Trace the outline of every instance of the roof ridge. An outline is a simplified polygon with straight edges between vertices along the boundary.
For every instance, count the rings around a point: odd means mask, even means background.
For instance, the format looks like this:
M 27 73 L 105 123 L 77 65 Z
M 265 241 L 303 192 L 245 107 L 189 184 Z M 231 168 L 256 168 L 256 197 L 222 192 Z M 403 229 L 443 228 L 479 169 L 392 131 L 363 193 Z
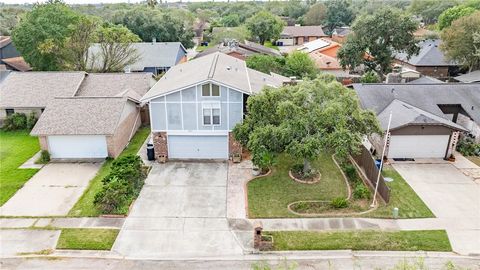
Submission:
M 207 78 L 210 79 L 212 79 L 214 75 L 216 68 L 216 66 L 218 61 L 219 53 L 215 53 L 213 56 L 212 64 L 211 64 Z

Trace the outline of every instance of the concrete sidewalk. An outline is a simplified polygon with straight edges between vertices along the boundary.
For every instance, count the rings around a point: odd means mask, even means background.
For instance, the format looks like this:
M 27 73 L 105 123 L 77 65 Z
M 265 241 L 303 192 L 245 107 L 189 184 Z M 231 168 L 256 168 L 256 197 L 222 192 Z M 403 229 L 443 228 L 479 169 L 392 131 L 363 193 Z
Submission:
M 97 217 L 93 218 L 87 217 L 83 217 L 81 218 L 0 218 L 0 229 L 37 228 L 51 227 L 56 228 L 85 228 L 108 229 L 121 229 L 125 221 L 125 218 L 109 218 Z

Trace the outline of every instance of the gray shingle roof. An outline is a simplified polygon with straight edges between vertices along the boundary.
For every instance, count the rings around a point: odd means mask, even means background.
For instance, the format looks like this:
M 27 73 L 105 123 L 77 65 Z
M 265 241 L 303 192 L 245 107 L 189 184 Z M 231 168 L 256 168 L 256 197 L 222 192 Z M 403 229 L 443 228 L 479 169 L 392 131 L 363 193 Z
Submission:
M 140 59 L 134 64 L 130 68 L 131 71 L 143 71 L 145 67 L 171 67 L 177 64 L 177 58 L 178 54 L 182 51 L 186 54 L 186 50 L 180 42 L 158 42 L 152 43 L 144 42 L 142 43 L 133 43 L 132 46 L 137 49 L 140 56 Z M 100 51 L 100 48 L 98 44 L 93 44 L 89 50 L 90 55 L 97 58 Z M 96 65 L 98 65 L 100 61 L 96 61 Z
M 154 85 L 155 81 L 152 77 L 152 73 L 92 73 L 87 75 L 80 87 L 76 95 L 77 96 L 102 97 L 115 97 L 128 95 L 134 99 L 139 99 Z
M 444 83 L 444 82 L 438 79 L 428 76 L 423 76 L 419 78 L 408 82 L 408 84 L 433 84 Z
M 377 116 L 381 126 L 385 130 L 387 129 L 390 112 L 392 112 L 392 120 L 390 128 L 393 130 L 409 125 L 441 125 L 449 127 L 453 129 L 460 130 L 466 130 L 459 125 L 454 123 L 451 121 L 428 112 L 411 105 L 399 100 L 395 99 Z
M 142 101 L 147 101 L 158 96 L 192 86 L 204 81 L 210 80 L 244 92 L 250 94 L 258 93 L 264 86 L 269 85 L 277 87 L 282 85 L 288 78 L 278 75 L 272 75 L 266 74 L 247 68 L 245 63 L 246 62 L 231 56 L 218 52 L 177 65 L 168 70 L 165 74 L 150 90 L 142 99 Z
M 209 48 L 197 54 L 194 58 L 199 58 L 204 56 L 210 54 L 217 52 L 221 52 L 227 54 L 232 52 L 236 52 L 241 54 L 247 57 L 251 55 L 258 54 L 265 54 L 275 56 L 281 56 L 281 53 L 277 50 L 260 45 L 260 44 L 248 41 L 245 41 L 245 43 L 239 43 L 238 46 L 231 47 L 222 45 L 224 44 L 219 44 L 211 48 Z
M 324 37 L 328 36 L 323 32 L 322 26 L 285 26 L 281 34 L 281 36 L 297 37 L 304 37 L 311 36 Z
M 459 104 L 469 115 L 475 122 L 480 123 L 480 84 L 460 84 L 443 83 L 439 84 L 354 84 L 351 86 L 355 89 L 363 107 L 374 111 L 378 115 L 386 109 L 394 100 L 398 100 L 432 114 L 447 120 L 451 119 L 441 111 L 438 105 L 443 104 Z
M 407 53 L 400 53 L 396 54 L 395 58 L 403 62 L 405 62 L 414 66 L 456 66 L 457 64 L 451 61 L 447 61 L 446 57 L 440 49 L 441 40 L 438 39 L 434 40 L 429 40 L 421 41 L 417 44 L 420 48 L 419 54 L 410 57 L 410 59 L 407 59 Z
M 9 76 L 4 80 L 0 86 L 0 107 L 6 108 L 9 107 L 27 107 L 42 108 L 46 107 L 49 101 L 56 97 L 72 97 L 76 92 L 80 84 L 83 80 L 86 74 L 85 72 L 11 72 Z
M 71 98 L 56 98 L 49 102 L 47 107 L 31 132 L 32 135 L 110 135 L 114 133 L 119 121 L 124 107 L 127 101 L 126 98 L 121 97 L 113 98 L 105 98 L 95 97 L 91 98 L 83 97 L 75 97 Z
M 480 82 L 480 70 L 476 70 L 466 74 L 455 77 L 456 80 L 461 82 L 466 83 Z

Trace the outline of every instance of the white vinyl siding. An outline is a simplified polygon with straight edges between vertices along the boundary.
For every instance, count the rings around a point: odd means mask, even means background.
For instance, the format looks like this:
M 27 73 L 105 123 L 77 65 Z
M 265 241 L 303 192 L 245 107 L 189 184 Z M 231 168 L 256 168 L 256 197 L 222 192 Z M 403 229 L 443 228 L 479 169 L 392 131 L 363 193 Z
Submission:
M 228 159 L 228 136 L 196 135 L 169 135 L 167 140 L 168 144 L 169 159 Z
M 444 158 L 445 156 L 449 141 L 449 135 L 393 135 L 390 139 L 390 144 L 388 152 L 388 158 Z
M 108 156 L 106 137 L 103 135 L 58 135 L 54 136 L 48 136 L 47 140 L 48 140 L 49 151 L 52 158 L 64 159 L 75 158 L 80 159 L 87 158 L 104 158 Z

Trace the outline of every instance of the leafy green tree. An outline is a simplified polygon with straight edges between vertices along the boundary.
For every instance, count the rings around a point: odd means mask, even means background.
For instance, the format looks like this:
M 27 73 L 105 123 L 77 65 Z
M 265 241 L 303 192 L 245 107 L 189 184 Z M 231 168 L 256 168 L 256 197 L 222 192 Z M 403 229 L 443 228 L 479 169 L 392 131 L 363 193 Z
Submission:
M 363 15 L 356 20 L 352 28 L 353 33 L 339 51 L 337 55 L 340 60 L 341 68 L 352 70 L 363 64 L 369 70 L 375 71 L 381 78 L 391 70 L 394 52 L 404 51 L 409 56 L 417 54 L 419 50 L 413 34 L 417 29 L 417 23 L 407 16 L 396 10 L 386 8 L 382 8 L 374 13 Z
M 449 8 L 456 6 L 458 1 L 456 0 L 412 0 L 412 1 L 409 7 L 409 11 L 414 14 L 420 16 L 425 24 L 429 25 L 435 23 L 442 12 Z
M 263 45 L 267 40 L 274 40 L 279 38 L 282 31 L 285 23 L 277 16 L 265 11 L 260 11 L 252 17 L 246 21 L 246 28 L 250 31 L 252 36 L 258 38 L 259 42 Z
M 236 14 L 231 14 L 222 18 L 220 22 L 224 27 L 236 27 L 240 25 L 240 17 Z
M 448 9 L 441 13 L 441 14 L 438 19 L 438 27 L 441 31 L 442 30 L 447 27 L 449 27 L 452 23 L 454 21 L 460 18 L 461 17 L 469 15 L 475 12 L 474 8 L 462 5 L 460 5 Z
M 13 7 L 1 7 L 0 10 L 0 35 L 5 35 L 7 36 L 11 35 L 12 30 L 13 30 L 20 20 L 21 14 L 25 13 L 25 9 L 21 8 Z
M 64 51 L 65 45 L 65 40 L 70 37 L 81 17 L 73 11 L 64 3 L 60 1 L 53 0 L 42 4 L 35 4 L 31 11 L 26 13 L 12 33 L 12 39 L 15 45 L 26 61 L 31 65 L 34 70 L 52 71 L 61 69 L 62 65 L 62 60 L 57 53 Z
M 224 41 L 226 39 L 235 39 L 242 42 L 245 40 L 250 38 L 249 32 L 244 26 L 240 26 L 238 27 L 232 27 L 222 28 L 212 34 L 211 41 L 212 43 L 217 44 Z
M 372 71 L 369 71 L 362 75 L 361 79 L 360 77 L 360 82 L 363 83 L 379 83 L 381 81 L 377 74 L 376 73 Z
M 150 42 L 154 38 L 160 42 L 181 42 L 186 48 L 190 48 L 194 46 L 193 40 L 194 34 L 193 30 L 190 25 L 186 25 L 185 21 L 177 17 L 173 17 L 169 12 L 165 12 L 155 9 L 151 9 L 144 7 L 139 7 L 134 9 L 120 11 L 115 14 L 113 22 L 117 24 L 121 24 L 125 26 L 140 37 L 142 41 Z
M 242 123 L 236 125 L 233 131 L 236 139 L 247 147 L 254 155 L 265 152 L 276 153 L 286 152 L 298 159 L 303 160 L 304 165 L 303 170 L 304 174 L 310 173 L 310 163 L 317 158 L 320 153 L 326 151 L 336 153 L 338 157 L 345 158 L 349 154 L 358 150 L 364 136 L 381 130 L 372 111 L 365 111 L 360 108 L 358 99 L 354 93 L 329 77 L 327 80 L 320 78 L 304 81 L 296 85 L 282 87 L 278 89 L 266 88 L 259 94 L 252 96 L 248 99 L 247 106 L 248 115 Z
M 306 14 L 304 20 L 305 24 L 308 25 L 321 25 L 324 21 L 326 18 L 326 11 L 327 13 L 326 6 L 322 3 L 317 3 L 310 7 L 310 8 Z
M 98 40 L 100 49 L 99 53 L 91 56 L 91 65 L 90 69 L 93 69 L 99 72 L 116 72 L 123 71 L 125 67 L 134 63 L 138 60 L 140 56 L 136 49 L 132 46 L 131 42 L 139 42 L 140 38 L 124 26 L 118 25 L 104 24 L 98 31 Z
M 325 25 L 328 29 L 328 34 L 331 34 L 336 27 L 345 26 L 350 25 L 354 18 L 354 14 L 350 6 L 351 6 L 350 1 L 346 0 L 328 0 L 325 4 L 327 9 L 326 14 Z
M 318 70 L 314 62 L 307 53 L 296 51 L 289 54 L 286 58 L 284 70 L 283 74 L 290 76 L 294 76 L 300 78 L 314 78 L 318 74 Z
M 147 6 L 153 9 L 158 5 L 158 1 L 156 0 L 147 0 Z
M 441 48 L 448 59 L 456 61 L 466 67 L 471 71 L 480 68 L 480 10 L 470 15 L 462 17 L 453 22 L 451 26 L 444 29 L 441 34 L 442 41 Z
M 271 72 L 279 74 L 284 74 L 285 58 L 283 57 L 277 57 L 269 55 L 255 54 L 250 56 L 246 59 L 246 63 L 247 67 L 251 68 L 264 73 L 270 74 Z
M 304 15 L 308 10 L 308 6 L 303 3 L 302 1 L 298 0 L 288 0 L 285 7 L 284 14 L 290 18 L 295 19 L 297 19 Z

